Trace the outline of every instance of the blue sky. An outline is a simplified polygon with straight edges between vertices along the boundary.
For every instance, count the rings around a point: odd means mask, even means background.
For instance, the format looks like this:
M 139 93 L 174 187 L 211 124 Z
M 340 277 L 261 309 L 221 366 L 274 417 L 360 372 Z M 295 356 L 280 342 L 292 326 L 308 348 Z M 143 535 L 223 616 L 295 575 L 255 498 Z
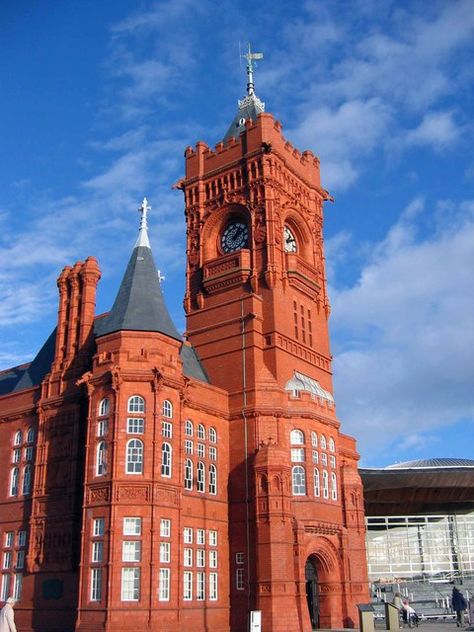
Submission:
M 5 368 L 31 359 L 55 324 L 57 302 L 55 280 L 63 266 L 95 254 L 102 269 L 97 311 L 109 310 L 137 233 L 139 203 L 145 194 L 151 202 L 150 237 L 157 265 L 165 273 L 164 294 L 176 324 L 183 331 L 184 232 L 183 199 L 170 186 L 184 174 L 183 149 L 201 139 L 212 146 L 223 137 L 246 87 L 244 68 L 239 67 L 238 43 L 249 41 L 266 55 L 256 72 L 256 90 L 268 110 L 283 122 L 285 135 L 301 149 L 311 148 L 321 159 L 323 182 L 336 199 L 326 206 L 325 238 L 332 307 L 331 326 L 337 408 L 344 430 L 358 438 L 363 465 L 382 465 L 414 458 L 441 456 L 473 457 L 474 436 L 474 241 L 473 70 L 474 14 L 472 0 L 418 1 L 355 0 L 230 2 L 183 0 L 148 2 L 84 0 L 73 2 L 6 1 L 0 4 L 1 93 L 0 246 L 0 367 Z

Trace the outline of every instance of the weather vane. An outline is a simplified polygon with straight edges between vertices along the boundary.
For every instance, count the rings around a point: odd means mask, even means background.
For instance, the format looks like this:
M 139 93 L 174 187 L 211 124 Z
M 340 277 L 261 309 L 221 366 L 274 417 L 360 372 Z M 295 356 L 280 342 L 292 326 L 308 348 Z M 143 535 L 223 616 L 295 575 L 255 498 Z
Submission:
M 255 94 L 253 78 L 253 71 L 256 66 L 256 60 L 263 60 L 263 53 L 260 52 L 256 53 L 251 53 L 251 46 L 249 42 L 248 47 L 248 52 L 240 55 L 247 60 L 247 74 L 248 78 L 247 87 L 247 92 L 249 96 Z

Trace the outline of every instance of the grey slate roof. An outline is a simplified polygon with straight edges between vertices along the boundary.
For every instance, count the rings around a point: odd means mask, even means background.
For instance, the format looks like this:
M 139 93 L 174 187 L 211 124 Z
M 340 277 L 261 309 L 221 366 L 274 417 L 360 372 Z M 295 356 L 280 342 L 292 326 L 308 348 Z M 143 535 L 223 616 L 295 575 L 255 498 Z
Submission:
M 56 335 L 56 330 L 55 328 L 36 356 L 30 363 L 25 364 L 0 372 L 0 396 L 39 385 L 49 371 L 54 358 Z
M 383 469 L 393 470 L 398 469 L 420 469 L 431 468 L 462 467 L 474 467 L 474 460 L 462 458 L 429 458 L 431 459 L 416 460 L 393 464 Z
M 223 143 L 233 137 L 237 140 L 245 128 L 245 121 L 249 119 L 256 121 L 258 114 L 264 112 L 264 105 L 256 95 L 252 94 L 239 101 L 239 108 L 226 134 L 223 139 Z
M 209 383 L 210 381 L 202 365 L 194 348 L 189 345 L 183 344 L 183 345 L 180 351 L 180 356 L 183 363 L 183 371 L 184 375 Z
M 159 332 L 181 341 L 181 337 L 172 321 L 163 299 L 158 274 L 150 247 L 136 246 L 133 251 L 112 308 L 108 315 L 96 321 L 95 326 L 96 337 L 123 330 Z

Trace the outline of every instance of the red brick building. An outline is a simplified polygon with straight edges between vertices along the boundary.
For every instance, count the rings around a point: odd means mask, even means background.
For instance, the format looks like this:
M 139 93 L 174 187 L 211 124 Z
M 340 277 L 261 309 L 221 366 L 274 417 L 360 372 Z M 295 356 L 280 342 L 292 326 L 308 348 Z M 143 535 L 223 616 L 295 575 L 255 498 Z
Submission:
M 139 630 L 238 632 L 248 629 L 249 611 L 260 610 L 264 632 L 308 632 L 314 627 L 351 627 L 357 619 L 356 604 L 368 599 L 363 498 L 354 439 L 341 433 L 334 406 L 328 328 L 329 313 L 322 234 L 323 203 L 329 196 L 320 184 L 319 161 L 310 151 L 300 152 L 282 137 L 281 124 L 268 114 L 253 90 L 250 59 L 248 91 L 224 140 L 212 150 L 203 141 L 186 150 L 186 176 L 176 185 L 184 194 L 187 229 L 186 311 L 187 331 L 183 341 L 167 312 L 147 235 L 145 199 L 139 234 L 111 312 L 97 317 L 94 298 L 101 273 L 94 257 L 64 269 L 58 279 L 59 303 L 57 328 L 31 363 L 0 372 L 0 532 L 2 551 L 1 600 L 12 594 L 18 598 L 16 616 L 20 629 L 46 632 Z

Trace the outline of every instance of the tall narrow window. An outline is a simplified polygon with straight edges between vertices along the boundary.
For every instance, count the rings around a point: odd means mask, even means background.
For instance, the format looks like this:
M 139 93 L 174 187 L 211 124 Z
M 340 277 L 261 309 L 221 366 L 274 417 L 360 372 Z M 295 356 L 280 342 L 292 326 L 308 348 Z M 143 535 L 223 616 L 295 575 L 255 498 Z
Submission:
M 193 422 L 190 420 L 186 420 L 185 425 L 185 435 L 188 436 L 193 436 Z
M 205 600 L 205 572 L 201 571 L 197 571 L 199 572 L 196 572 L 196 600 L 201 601 Z
M 198 462 L 197 469 L 197 491 L 200 492 L 205 492 L 205 466 L 203 462 Z
M 320 445 L 321 449 L 326 450 L 327 446 L 327 444 L 325 435 L 320 434 Z
M 101 563 L 103 560 L 103 541 L 94 541 L 92 544 L 92 563 Z
M 332 500 L 337 500 L 337 480 L 336 475 L 333 471 L 331 474 L 331 496 Z
M 317 433 L 313 431 L 311 433 L 311 442 L 313 447 L 318 447 L 318 440 Z
M 145 412 L 145 400 L 140 396 L 136 395 L 129 398 L 128 403 L 128 413 L 138 413 Z
M 93 537 L 103 536 L 105 531 L 105 522 L 104 518 L 100 517 L 102 518 L 97 518 L 93 519 L 92 526 L 92 533 Z
M 105 441 L 100 441 L 97 446 L 96 463 L 96 475 L 101 476 L 105 475 L 107 470 L 107 447 Z
M 122 544 L 122 561 L 127 562 L 140 562 L 141 558 L 141 544 L 140 540 L 134 540 L 130 541 L 125 539 Z
M 161 476 L 166 477 L 171 477 L 172 467 L 172 450 L 171 445 L 167 443 L 162 443 L 162 451 L 161 472 Z
M 5 602 L 10 595 L 10 574 L 7 573 L 2 575 L 1 597 L 0 595 L 1 601 Z
M 23 441 L 22 440 L 22 432 L 19 430 L 15 433 L 14 438 L 14 445 L 21 445 Z
M 123 535 L 136 536 L 141 535 L 142 523 L 141 517 L 124 517 L 123 522 Z
M 159 601 L 169 601 L 170 597 L 170 568 L 160 568 L 159 573 Z
M 131 474 L 139 474 L 143 473 L 143 444 L 141 440 L 137 439 L 132 439 L 127 443 L 126 454 L 126 473 Z
M 21 547 L 26 545 L 26 532 L 25 530 L 21 530 L 19 531 L 18 532 L 18 546 Z
M 100 601 L 102 597 L 102 568 L 93 568 L 91 571 L 90 599 L 92 601 Z
M 17 553 L 15 568 L 18 569 L 23 569 L 24 567 L 25 555 L 25 551 L 20 549 Z
M 193 463 L 191 459 L 186 459 L 185 464 L 185 468 L 184 485 L 185 489 L 190 490 L 192 490 L 193 486 Z
M 23 477 L 22 494 L 24 495 L 28 495 L 31 493 L 32 471 L 32 466 L 28 464 L 24 467 L 23 472 Z
M 315 497 L 319 497 L 320 495 L 320 479 L 319 470 L 316 468 L 314 468 L 314 493 Z
M 218 576 L 216 572 L 212 572 L 210 573 L 209 574 L 209 600 L 214 601 L 218 599 Z
M 210 427 L 212 428 L 209 428 L 209 442 L 214 443 L 218 442 L 217 441 L 217 433 L 214 427 Z
M 19 469 L 20 468 L 16 467 L 11 470 L 10 484 L 10 496 L 17 496 L 19 491 Z
M 130 568 L 122 568 L 121 601 L 138 601 L 140 597 L 140 568 L 136 567 Z
M 26 441 L 28 444 L 34 443 L 35 437 L 35 431 L 33 427 L 30 427 L 27 432 Z
M 170 546 L 171 548 L 170 542 L 161 542 L 160 545 L 160 563 L 170 563 Z
M 22 590 L 22 585 L 23 577 L 21 573 L 18 573 L 14 575 L 14 581 L 13 598 L 17 601 L 21 600 Z
M 165 400 L 163 401 L 162 410 L 162 415 L 167 418 L 172 418 L 173 416 L 173 408 L 172 404 L 169 400 Z
M 335 443 L 333 438 L 331 437 L 329 440 L 329 451 L 334 452 L 335 450 Z
M 188 601 L 192 600 L 193 594 L 193 573 L 190 571 L 185 571 L 183 577 L 183 600 Z
M 305 469 L 301 466 L 296 466 L 292 468 L 292 483 L 293 495 L 306 495 Z
M 109 414 L 110 408 L 110 403 L 108 398 L 104 398 L 100 401 L 99 405 L 98 414 L 100 416 L 106 416 Z
M 206 437 L 206 433 L 205 428 L 203 424 L 199 424 L 197 430 L 197 436 L 199 440 L 205 440 Z
M 215 465 L 211 464 L 209 467 L 209 493 L 215 495 L 217 492 L 217 469 Z
M 328 472 L 325 470 L 323 470 L 323 497 L 325 498 L 329 498 L 329 483 Z

